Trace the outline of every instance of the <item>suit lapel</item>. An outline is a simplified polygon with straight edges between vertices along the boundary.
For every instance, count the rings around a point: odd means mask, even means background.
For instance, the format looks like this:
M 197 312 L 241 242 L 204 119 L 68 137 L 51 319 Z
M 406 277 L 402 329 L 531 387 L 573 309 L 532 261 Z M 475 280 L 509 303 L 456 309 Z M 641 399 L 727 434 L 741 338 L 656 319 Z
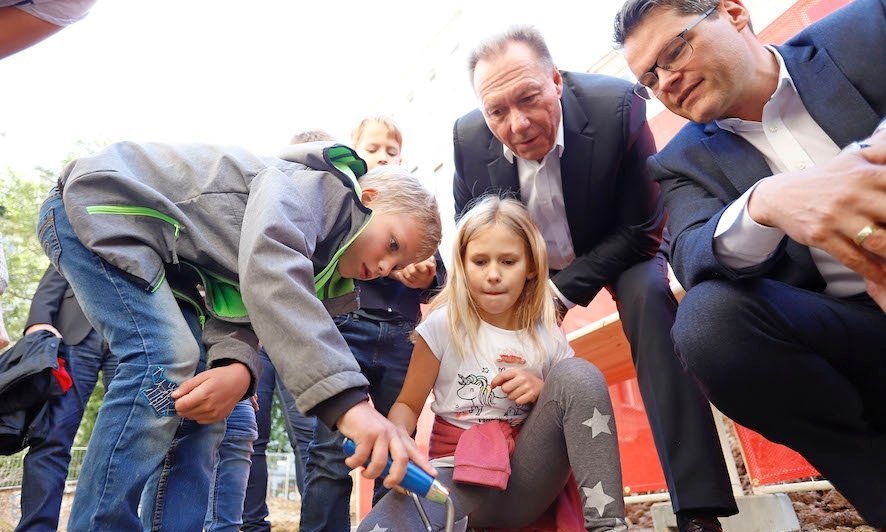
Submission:
M 838 146 L 842 148 L 853 141 L 866 138 L 874 131 L 880 119 L 876 112 L 837 67 L 825 49 L 815 49 L 811 46 L 798 47 L 790 46 L 777 47 L 803 102 L 811 116 Z
M 518 200 L 520 197 L 520 188 L 517 170 L 517 165 L 508 161 L 503 152 L 503 144 L 492 135 L 488 149 L 490 154 L 491 162 L 487 166 L 490 180 L 491 188 L 509 192 L 515 194 Z
M 823 48 L 783 46 L 778 48 L 800 96 L 809 114 L 831 139 L 841 148 L 854 141 L 866 138 L 875 130 L 880 119 L 875 111 L 834 63 L 827 51 Z M 810 269 L 810 273 L 819 274 L 818 270 L 814 266 L 808 247 L 799 244 L 789 238 L 785 250 L 793 261 Z
M 758 181 L 763 178 L 772 175 L 772 171 L 760 153 L 749 143 L 737 135 L 721 129 L 714 123 L 708 123 L 704 130 L 709 136 L 702 141 L 719 168 L 726 176 L 729 182 L 733 184 L 738 194 L 742 194 Z
M 592 187 L 593 165 L 592 155 L 594 146 L 593 132 L 587 129 L 589 121 L 568 85 L 564 83 L 561 101 L 564 125 L 564 151 L 560 161 L 561 181 L 568 224 L 575 240 L 576 229 L 587 223 L 589 212 L 599 212 L 597 203 L 608 199 L 601 198 L 599 194 L 593 194 L 588 190 Z

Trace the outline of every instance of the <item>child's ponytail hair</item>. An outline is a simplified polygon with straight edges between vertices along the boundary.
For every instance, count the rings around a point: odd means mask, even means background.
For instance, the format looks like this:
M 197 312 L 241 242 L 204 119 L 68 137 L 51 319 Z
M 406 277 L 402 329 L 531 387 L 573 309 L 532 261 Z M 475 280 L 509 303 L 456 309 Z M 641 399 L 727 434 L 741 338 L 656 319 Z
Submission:
M 549 278 L 547 253 L 544 238 L 523 204 L 514 199 L 487 195 L 477 199 L 473 206 L 460 220 L 453 245 L 452 264 L 447 282 L 443 289 L 431 303 L 428 314 L 439 308 L 448 307 L 449 330 L 456 350 L 462 357 L 475 346 L 481 319 L 469 291 L 465 270 L 465 256 L 468 243 L 480 232 L 496 225 L 501 225 L 509 229 L 524 242 L 530 272 L 536 274 L 527 280 L 522 293 L 515 303 L 517 330 L 529 336 L 541 352 L 544 345 L 538 336 L 539 324 L 555 338 L 563 338 L 558 329 L 555 309 L 547 284 Z

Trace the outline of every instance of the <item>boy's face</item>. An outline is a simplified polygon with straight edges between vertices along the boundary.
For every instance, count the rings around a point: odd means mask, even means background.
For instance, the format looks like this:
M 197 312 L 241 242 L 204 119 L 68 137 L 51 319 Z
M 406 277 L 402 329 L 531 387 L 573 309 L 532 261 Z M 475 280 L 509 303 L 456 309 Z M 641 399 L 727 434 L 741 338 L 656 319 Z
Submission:
M 400 150 L 400 144 L 391 136 L 387 127 L 382 124 L 375 122 L 370 122 L 363 132 L 357 144 L 354 148 L 360 157 L 366 161 L 369 171 L 381 165 L 398 165 L 401 163 Z
M 421 242 L 422 232 L 413 218 L 402 214 L 381 213 L 377 212 L 367 226 L 350 246 L 345 250 L 337 266 L 342 277 L 361 280 L 369 280 L 389 275 L 393 270 L 398 270 L 410 264 L 427 258 L 417 255 Z

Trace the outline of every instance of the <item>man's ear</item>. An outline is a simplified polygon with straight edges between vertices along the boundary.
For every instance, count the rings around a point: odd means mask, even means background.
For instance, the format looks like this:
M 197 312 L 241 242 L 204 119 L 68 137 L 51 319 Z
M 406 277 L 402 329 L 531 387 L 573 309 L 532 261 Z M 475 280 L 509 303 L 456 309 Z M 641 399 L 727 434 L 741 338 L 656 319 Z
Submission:
M 721 5 L 727 20 L 735 27 L 737 31 L 741 31 L 750 24 L 750 13 L 744 4 L 743 0 L 723 0 Z
M 378 191 L 373 188 L 366 188 L 362 190 L 360 199 L 363 204 L 368 207 L 374 202 L 377 197 Z
M 558 69 L 556 65 L 553 65 L 552 79 L 556 87 L 557 95 L 558 98 L 562 97 L 563 87 L 563 83 L 562 76 Z

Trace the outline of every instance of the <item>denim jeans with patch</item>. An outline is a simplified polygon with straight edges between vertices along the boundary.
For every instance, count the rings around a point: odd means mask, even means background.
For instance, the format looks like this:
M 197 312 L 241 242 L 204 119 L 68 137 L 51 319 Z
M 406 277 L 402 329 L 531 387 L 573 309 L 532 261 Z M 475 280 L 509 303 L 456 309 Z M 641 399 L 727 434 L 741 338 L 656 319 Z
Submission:
M 223 435 L 224 423 L 201 425 L 178 417 L 168 393 L 196 373 L 206 357 L 196 313 L 179 306 L 166 282 L 151 294 L 129 277 L 84 246 L 73 231 L 58 190 L 54 190 L 41 207 L 38 225 L 38 236 L 46 254 L 70 284 L 87 317 L 109 344 L 118 361 L 118 368 L 101 406 L 80 475 L 68 527 L 71 531 L 111 530 L 137 530 L 143 526 L 137 512 L 143 489 L 148 498 L 141 500 L 146 523 L 167 525 L 176 530 L 200 530 L 204 520 L 215 451 Z M 189 501 L 179 513 L 162 511 L 167 501 Z M 159 482 L 145 489 L 151 476 Z

